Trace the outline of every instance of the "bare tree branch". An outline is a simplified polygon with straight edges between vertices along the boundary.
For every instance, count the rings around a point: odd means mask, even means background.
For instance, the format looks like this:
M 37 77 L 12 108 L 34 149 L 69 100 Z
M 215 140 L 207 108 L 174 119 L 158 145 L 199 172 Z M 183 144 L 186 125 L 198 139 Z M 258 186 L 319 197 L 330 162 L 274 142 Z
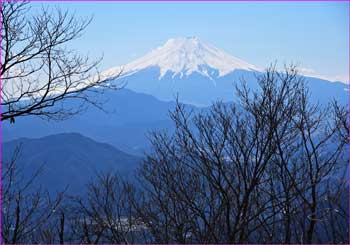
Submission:
M 101 59 L 92 60 L 87 56 L 82 56 L 67 47 L 70 42 L 80 37 L 92 19 L 80 20 L 75 16 L 59 9 L 42 9 L 39 13 L 31 14 L 29 2 L 4 1 L 1 9 L 2 25 L 2 41 L 1 74 L 2 78 L 1 99 L 2 112 L 0 120 L 10 120 L 14 122 L 15 118 L 24 116 L 33 115 L 49 119 L 61 120 L 83 111 L 88 104 L 101 108 L 101 104 L 96 97 L 96 93 L 102 93 L 107 89 L 119 89 L 123 84 L 116 85 L 110 82 L 121 74 L 108 74 L 111 76 L 102 76 L 97 69 Z M 69 102 L 74 100 L 80 103 L 69 107 Z

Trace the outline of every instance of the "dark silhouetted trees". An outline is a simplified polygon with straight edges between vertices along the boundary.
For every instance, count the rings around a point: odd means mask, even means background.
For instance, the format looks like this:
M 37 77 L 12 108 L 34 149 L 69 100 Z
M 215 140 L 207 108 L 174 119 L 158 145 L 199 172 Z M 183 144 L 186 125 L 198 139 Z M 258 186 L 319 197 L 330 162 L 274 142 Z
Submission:
M 346 144 L 347 120 L 347 110 L 335 102 L 327 106 L 315 105 L 309 102 L 309 92 L 303 79 L 292 66 L 280 73 L 273 66 L 258 78 L 259 89 L 251 91 L 245 83 L 236 87 L 238 103 L 232 104 L 215 103 L 208 112 L 195 114 L 179 104 L 171 116 L 176 128 L 175 133 L 169 136 L 166 132 L 155 132 L 152 136 L 153 152 L 147 156 L 139 172 L 142 187 L 143 199 L 137 206 L 138 215 L 147 225 L 155 243 L 292 243 L 347 242 L 348 227 L 346 205 L 347 187 L 344 176 L 347 166 Z

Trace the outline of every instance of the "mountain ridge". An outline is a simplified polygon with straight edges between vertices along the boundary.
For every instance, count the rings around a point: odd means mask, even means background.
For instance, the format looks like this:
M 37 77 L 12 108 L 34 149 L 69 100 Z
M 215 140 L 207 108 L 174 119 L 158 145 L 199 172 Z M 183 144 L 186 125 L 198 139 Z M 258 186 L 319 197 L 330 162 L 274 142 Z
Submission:
M 2 135 L 4 141 L 9 141 L 17 139 L 21 137 L 31 138 L 44 137 L 50 135 L 68 132 L 76 132 L 100 142 L 107 143 L 127 153 L 134 155 L 142 155 L 144 151 L 148 148 L 147 140 L 145 136 L 147 132 L 157 129 L 166 129 L 171 125 L 169 117 L 169 112 L 174 110 L 176 105 L 175 102 L 167 102 L 161 101 L 150 95 L 139 93 L 126 89 L 122 89 L 118 91 L 107 91 L 103 94 L 98 94 L 102 99 L 107 101 L 104 105 L 104 110 L 102 111 L 95 107 L 91 106 L 83 113 L 63 121 L 47 121 L 34 116 L 29 116 L 25 118 L 18 118 L 14 124 L 4 121 L 2 127 Z
M 259 86 L 256 77 L 264 73 L 263 69 L 257 67 L 247 62 L 230 55 L 209 44 L 200 40 L 196 37 L 190 37 L 188 38 L 181 38 L 169 39 L 164 45 L 153 50 L 144 56 L 137 59 L 123 66 L 116 67 L 103 72 L 104 76 L 109 76 L 113 74 L 122 72 L 120 76 L 115 82 L 122 80 L 127 83 L 125 87 L 136 92 L 140 92 L 151 95 L 160 100 L 167 101 L 173 101 L 178 97 L 180 102 L 200 106 L 208 106 L 213 102 L 219 100 L 226 102 L 235 101 L 234 90 L 235 87 L 243 78 L 252 90 L 258 89 Z M 323 103 L 327 103 L 332 96 L 343 101 L 347 101 L 347 95 L 346 91 L 348 84 L 338 84 L 321 78 L 313 77 L 308 77 L 301 74 L 306 80 L 310 81 L 310 91 L 313 93 L 314 101 L 319 100 Z M 321 86 L 324 90 L 319 90 Z
M 91 180 L 96 177 L 96 173 L 109 172 L 117 172 L 125 177 L 132 176 L 134 171 L 139 165 L 141 158 L 126 153 L 107 143 L 101 143 L 94 140 L 79 133 L 61 133 L 37 138 L 32 138 L 24 137 L 3 143 L 3 161 L 6 165 L 12 159 L 17 149 L 19 149 L 19 153 L 16 160 L 16 164 L 24 174 L 23 179 L 30 177 L 38 170 L 43 168 L 42 172 L 37 178 L 36 182 L 41 186 L 47 187 L 50 192 L 62 191 L 68 186 L 68 192 L 73 193 L 79 191 Z
M 167 40 L 164 45 L 152 50 L 145 55 L 123 66 L 112 68 L 106 71 L 105 74 L 119 74 L 120 71 L 122 77 L 126 77 L 146 68 L 151 67 L 158 67 L 160 71 L 158 79 L 162 79 L 168 72 L 171 72 L 173 77 L 179 74 L 180 78 L 187 76 L 195 72 L 212 79 L 223 76 L 237 69 L 252 70 L 259 70 L 257 67 L 247 62 L 228 54 L 209 44 L 200 40 L 198 37 L 188 37 L 186 38 L 180 37 Z M 218 71 L 215 74 L 208 72 L 213 69 Z

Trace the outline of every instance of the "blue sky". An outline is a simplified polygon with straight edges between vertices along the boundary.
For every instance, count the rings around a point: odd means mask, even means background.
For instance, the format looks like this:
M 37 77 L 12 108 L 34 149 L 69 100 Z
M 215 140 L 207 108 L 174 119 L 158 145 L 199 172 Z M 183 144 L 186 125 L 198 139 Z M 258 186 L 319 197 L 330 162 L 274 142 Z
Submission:
M 349 42 L 349 2 L 286 2 L 282 3 L 270 2 L 204 2 L 198 3 L 165 2 L 161 3 L 153 2 L 72 2 L 56 3 L 51 5 L 57 5 L 75 12 L 79 16 L 85 17 L 94 16 L 93 21 L 86 30 L 83 37 L 74 42 L 74 46 L 93 56 L 104 55 L 104 59 L 101 65 L 102 69 L 124 64 L 142 56 L 152 49 L 161 45 L 169 38 L 185 36 L 196 36 L 205 41 L 230 54 L 260 67 L 264 67 L 277 60 L 280 64 L 293 62 L 306 69 L 305 72 L 316 74 L 335 79 L 344 79 L 348 78 Z

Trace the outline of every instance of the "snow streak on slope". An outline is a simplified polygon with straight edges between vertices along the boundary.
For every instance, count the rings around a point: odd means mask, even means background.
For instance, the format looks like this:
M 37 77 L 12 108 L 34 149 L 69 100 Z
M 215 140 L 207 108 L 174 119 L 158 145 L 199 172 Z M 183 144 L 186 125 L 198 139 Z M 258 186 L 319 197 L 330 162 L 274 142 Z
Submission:
M 162 46 L 150 52 L 144 56 L 124 66 L 113 68 L 107 71 L 106 74 L 111 74 L 120 72 L 122 69 L 122 76 L 127 76 L 144 69 L 151 67 L 159 67 L 160 71 L 159 80 L 168 72 L 172 72 L 173 76 L 179 75 L 180 77 L 189 75 L 196 72 L 211 79 L 225 75 L 237 69 L 246 70 L 258 70 L 255 66 L 239 59 L 231 56 L 208 44 L 201 41 L 195 37 L 191 37 L 189 38 L 180 38 L 170 39 Z

